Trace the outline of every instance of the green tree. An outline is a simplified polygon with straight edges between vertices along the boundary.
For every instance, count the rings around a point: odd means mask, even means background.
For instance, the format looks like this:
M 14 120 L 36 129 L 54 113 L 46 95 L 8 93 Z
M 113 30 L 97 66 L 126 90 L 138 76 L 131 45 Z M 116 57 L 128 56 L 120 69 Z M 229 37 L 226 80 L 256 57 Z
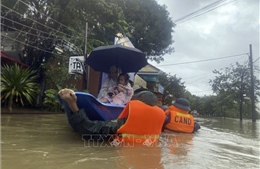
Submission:
M 48 81 L 46 88 L 48 89 L 52 89 L 59 90 L 63 88 L 69 88 L 77 90 L 73 84 L 69 84 L 69 82 L 73 83 L 81 77 L 81 75 L 75 74 L 68 74 L 68 66 L 63 66 L 69 64 L 69 60 L 66 60 L 64 59 L 60 61 L 59 59 L 53 58 L 51 59 L 50 59 L 48 63 L 43 64 L 42 66 L 44 69 L 45 80 Z M 57 76 L 58 74 L 58 78 Z M 65 83 L 66 82 L 68 83 Z
M 201 98 L 201 109 L 199 113 L 207 116 L 214 116 L 215 114 L 214 105 L 215 101 L 215 97 L 213 96 L 205 96 Z
M 181 78 L 176 77 L 176 75 L 173 76 L 169 74 L 164 73 L 166 72 L 161 72 L 159 75 L 159 82 L 164 88 L 164 94 L 163 98 L 164 102 L 163 104 L 171 104 L 173 100 L 177 98 L 184 97 L 185 87 L 183 82 L 181 82 Z
M 195 110 L 199 111 L 200 109 L 200 104 L 199 100 L 200 102 L 200 97 L 198 97 L 194 95 L 192 95 L 189 91 L 185 90 L 183 95 L 182 97 L 187 99 L 188 100 L 190 104 L 191 110 Z
M 119 5 L 122 9 L 125 17 L 125 21 L 128 23 L 131 35 L 130 40 L 132 41 L 136 48 L 140 49 L 145 52 L 149 59 L 159 62 L 163 60 L 162 55 L 169 54 L 173 52 L 171 45 L 173 43 L 172 36 L 174 24 L 169 16 L 169 12 L 167 11 L 166 6 L 162 6 L 158 4 L 156 0 L 111 0 Z
M 44 87 L 46 71 L 41 65 L 48 63 L 53 58 L 60 58 L 73 55 L 83 55 L 84 48 L 85 30 L 86 22 L 88 22 L 88 32 L 87 51 L 90 52 L 96 47 L 102 45 L 110 45 L 114 43 L 114 38 L 119 32 L 129 37 L 135 46 L 145 52 L 148 58 L 152 60 L 161 61 L 163 54 L 170 53 L 174 50 L 171 48 L 173 27 L 174 25 L 171 20 L 165 6 L 161 6 L 154 0 L 135 0 L 131 1 L 125 0 L 35 0 L 2 0 L 1 22 L 2 24 L 1 31 L 9 31 L 18 32 L 16 40 L 18 40 L 17 44 L 20 44 L 20 59 L 33 69 L 39 72 L 38 83 L 42 84 L 41 95 L 43 95 L 45 89 Z
M 26 63 L 38 68 L 43 60 L 47 60 L 54 55 L 51 53 L 58 53 L 55 49 L 60 48 L 64 51 L 69 51 L 75 54 L 83 54 L 84 44 L 85 23 L 88 22 L 88 51 L 90 51 L 95 47 L 103 45 L 113 44 L 115 35 L 120 32 L 128 36 L 135 46 L 145 52 L 150 60 L 155 60 L 158 62 L 162 60 L 162 56 L 167 53 L 171 53 L 174 49 L 170 46 L 172 43 L 172 34 L 174 25 L 165 6 L 161 6 L 154 0 L 90 0 L 29 0 L 23 0 L 23 3 L 17 0 L 2 0 L 3 8 L 1 15 L 3 25 L 2 29 L 12 31 L 24 31 L 20 35 L 23 42 L 27 44 L 22 52 L 21 57 Z
M 61 80 L 66 80 L 72 77 L 68 73 L 64 74 L 64 69 L 60 67 L 56 67 L 51 69 L 46 69 L 41 65 L 50 64 L 53 58 L 63 60 L 63 56 L 78 55 L 83 55 L 85 26 L 86 20 L 88 23 L 88 51 L 91 51 L 94 47 L 102 45 L 112 44 L 115 34 L 121 31 L 121 26 L 127 27 L 125 22 L 124 22 L 122 10 L 115 4 L 102 0 L 44 0 L 40 1 L 36 0 L 23 0 L 23 2 L 16 0 L 2 0 L 3 9 L 1 13 L 2 31 L 7 31 L 18 32 L 16 40 L 19 40 L 18 44 L 20 44 L 20 59 L 33 69 L 38 71 L 39 73 L 38 83 L 42 84 L 41 94 L 43 97 L 46 84 L 46 77 L 49 77 L 53 75 L 53 69 L 59 69 L 63 76 L 58 80 L 54 79 L 55 83 L 60 86 L 59 84 L 65 84 Z M 51 82 L 54 80 L 50 78 Z
M 13 101 L 18 102 L 24 105 L 25 100 L 32 104 L 35 99 L 37 95 L 39 90 L 39 86 L 36 82 L 37 76 L 36 72 L 31 70 L 27 68 L 27 69 L 22 68 L 16 64 L 14 66 L 10 66 L 6 65 L 2 67 L 1 74 L 1 100 L 9 102 L 8 103 L 8 112 L 12 112 Z
M 244 65 L 239 65 L 241 64 L 237 63 L 236 64 L 226 68 L 225 69 L 220 71 L 215 70 L 212 72 L 216 74 L 216 78 L 212 80 L 210 80 L 210 85 L 212 86 L 212 90 L 217 94 L 217 103 L 214 107 L 221 107 L 227 109 L 229 114 L 227 115 L 230 116 L 236 117 L 239 116 L 234 113 L 238 109 L 240 113 L 240 118 L 242 121 L 243 109 L 243 105 L 249 106 L 247 105 L 252 104 L 248 101 L 245 101 L 245 96 L 250 96 L 250 73 L 248 67 Z M 257 103 L 257 96 L 260 96 L 259 90 L 260 88 L 259 86 L 260 82 L 254 76 L 255 86 L 255 99 Z M 248 116 L 246 117 L 248 117 L 252 114 L 248 114 Z

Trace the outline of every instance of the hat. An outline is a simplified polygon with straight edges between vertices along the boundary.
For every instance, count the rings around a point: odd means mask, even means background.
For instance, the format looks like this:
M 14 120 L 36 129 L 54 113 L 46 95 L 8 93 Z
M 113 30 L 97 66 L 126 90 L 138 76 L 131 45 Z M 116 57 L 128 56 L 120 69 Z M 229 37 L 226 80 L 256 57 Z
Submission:
M 170 108 L 166 105 L 162 105 L 161 108 L 161 109 L 165 111 L 166 110 Z
M 132 96 L 131 100 L 137 100 L 142 101 L 142 102 L 151 106 L 155 106 L 157 103 L 157 98 L 155 94 L 149 91 L 145 90 L 137 92 Z
M 141 87 L 139 88 L 134 91 L 134 95 L 140 92 L 145 91 L 150 91 L 146 88 Z
M 191 110 L 189 104 L 188 100 L 187 100 L 183 98 L 180 98 L 176 100 L 173 104 L 175 106 L 181 109 L 183 109 L 189 111 Z

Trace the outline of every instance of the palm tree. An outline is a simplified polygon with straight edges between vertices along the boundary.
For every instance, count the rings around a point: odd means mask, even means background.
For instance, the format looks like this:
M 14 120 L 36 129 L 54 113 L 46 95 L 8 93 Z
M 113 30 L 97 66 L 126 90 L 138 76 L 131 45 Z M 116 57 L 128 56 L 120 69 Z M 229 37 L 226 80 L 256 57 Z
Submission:
M 39 90 L 39 86 L 36 82 L 38 75 L 37 77 L 36 71 L 31 70 L 28 68 L 22 68 L 16 64 L 11 66 L 5 64 L 2 68 L 1 73 L 1 101 L 3 98 L 3 100 L 8 102 L 8 111 L 12 113 L 12 108 L 14 98 L 16 102 L 20 102 L 23 106 L 24 104 L 24 99 L 25 99 L 31 104 L 37 95 Z

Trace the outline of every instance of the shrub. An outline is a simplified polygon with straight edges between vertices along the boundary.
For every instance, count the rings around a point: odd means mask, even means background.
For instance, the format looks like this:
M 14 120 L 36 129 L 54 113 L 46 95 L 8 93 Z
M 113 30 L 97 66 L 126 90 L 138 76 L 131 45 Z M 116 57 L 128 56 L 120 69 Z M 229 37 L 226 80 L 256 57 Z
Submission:
M 24 106 L 24 102 L 27 101 L 31 104 L 36 97 L 39 92 L 39 86 L 36 81 L 38 77 L 38 76 L 35 71 L 31 70 L 28 68 L 22 68 L 16 64 L 11 66 L 5 64 L 2 68 L 1 73 L 1 100 L 8 102 L 8 112 L 12 112 L 13 101 L 18 102 Z

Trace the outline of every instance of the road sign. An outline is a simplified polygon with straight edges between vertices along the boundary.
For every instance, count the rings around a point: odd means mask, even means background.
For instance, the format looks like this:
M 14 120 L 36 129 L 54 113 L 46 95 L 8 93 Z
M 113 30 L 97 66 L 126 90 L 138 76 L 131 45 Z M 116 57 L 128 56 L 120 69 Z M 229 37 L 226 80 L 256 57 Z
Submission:
M 84 70 L 83 68 L 85 60 L 84 61 L 84 56 L 71 56 L 69 59 L 69 74 L 83 74 Z

